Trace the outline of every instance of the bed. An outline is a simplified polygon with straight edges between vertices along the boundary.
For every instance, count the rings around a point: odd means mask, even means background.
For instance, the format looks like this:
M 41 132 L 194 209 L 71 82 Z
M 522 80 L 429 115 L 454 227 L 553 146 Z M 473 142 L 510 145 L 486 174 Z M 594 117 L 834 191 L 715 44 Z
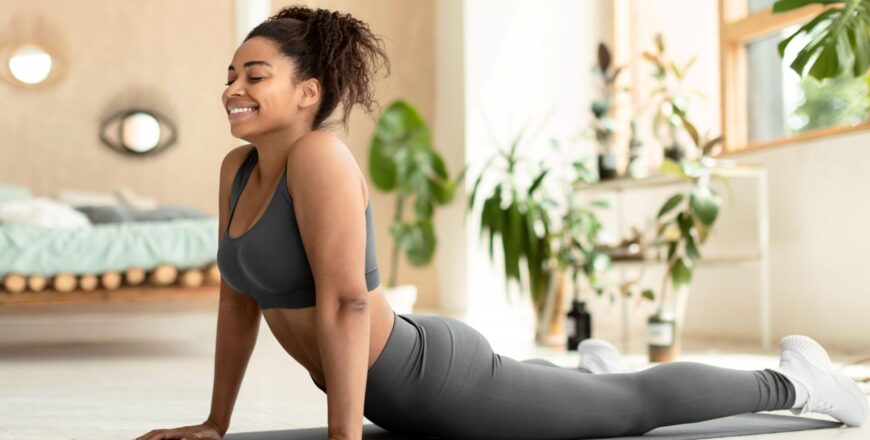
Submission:
M 184 206 L 131 206 L 110 196 L 101 201 L 94 197 L 82 197 L 82 191 L 72 198 L 69 191 L 62 197 L 36 197 L 25 187 L 0 183 L 0 277 L 3 287 L 0 291 L 0 304 L 111 300 L 121 298 L 125 301 L 139 301 L 135 296 L 148 295 L 157 299 L 168 295 L 154 295 L 154 290 L 169 287 L 180 297 L 190 296 L 195 291 L 206 291 L 213 295 L 219 279 L 216 263 L 218 228 L 218 218 Z

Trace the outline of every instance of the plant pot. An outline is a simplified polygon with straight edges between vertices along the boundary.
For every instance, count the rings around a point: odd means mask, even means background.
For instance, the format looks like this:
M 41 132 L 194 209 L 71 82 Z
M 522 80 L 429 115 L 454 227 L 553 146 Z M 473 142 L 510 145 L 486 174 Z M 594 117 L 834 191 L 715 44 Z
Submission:
M 542 312 L 537 318 L 535 337 L 536 344 L 552 347 L 564 347 L 566 343 L 565 314 L 566 314 L 565 301 L 567 297 L 567 277 L 570 275 L 566 272 L 559 272 L 553 269 L 550 276 L 550 287 L 548 290 L 547 297 L 544 303 Z
M 664 157 L 671 160 L 675 162 L 679 162 L 681 160 L 685 157 L 685 153 L 684 148 L 680 145 L 672 145 L 664 149 Z
M 680 352 L 680 339 L 678 333 L 678 327 L 674 318 L 671 314 L 660 312 L 649 317 L 647 323 L 647 340 L 649 361 L 663 363 L 675 361 Z
M 609 180 L 618 177 L 617 170 L 617 156 L 612 153 L 600 153 L 598 156 L 598 172 L 599 180 Z
M 398 314 L 406 314 L 413 313 L 413 307 L 416 301 L 417 295 L 417 287 L 412 284 L 405 284 L 407 285 L 402 285 L 385 288 L 383 290 L 386 298 L 392 309 Z
M 649 358 L 649 362 L 671 362 L 676 360 L 680 353 L 681 349 L 682 332 L 689 291 L 688 286 L 682 286 L 674 292 L 675 298 L 673 302 L 663 305 L 658 312 L 648 318 L 646 332 Z

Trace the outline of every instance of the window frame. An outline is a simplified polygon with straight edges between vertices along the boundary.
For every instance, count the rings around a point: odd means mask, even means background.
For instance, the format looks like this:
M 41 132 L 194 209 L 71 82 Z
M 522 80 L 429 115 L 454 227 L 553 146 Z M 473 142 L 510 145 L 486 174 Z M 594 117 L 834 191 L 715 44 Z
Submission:
M 782 13 L 774 14 L 771 7 L 748 13 L 745 0 L 718 0 L 719 4 L 721 123 L 724 139 L 722 156 L 726 155 L 757 150 L 856 131 L 870 129 L 870 120 L 851 125 L 842 125 L 820 128 L 793 135 L 753 142 L 748 142 L 748 135 L 746 44 L 755 39 L 766 36 L 788 26 L 805 22 L 813 18 L 826 9 L 834 6 L 824 6 L 813 4 Z

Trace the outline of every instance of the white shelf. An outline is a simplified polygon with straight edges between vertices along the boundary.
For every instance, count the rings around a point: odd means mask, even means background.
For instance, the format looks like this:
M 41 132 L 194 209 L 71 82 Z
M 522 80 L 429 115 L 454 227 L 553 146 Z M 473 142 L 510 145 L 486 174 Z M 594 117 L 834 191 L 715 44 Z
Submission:
M 756 211 L 758 239 L 755 253 L 740 255 L 727 255 L 702 258 L 698 267 L 751 264 L 756 264 L 759 268 L 759 301 L 758 305 L 760 326 L 760 344 L 763 349 L 771 348 L 770 284 L 769 263 L 769 201 L 767 177 L 767 170 L 763 166 L 754 164 L 741 164 L 728 160 L 715 160 L 709 168 L 711 174 L 731 178 L 749 178 L 754 180 L 757 194 L 757 207 Z M 613 192 L 617 194 L 616 212 L 617 230 L 621 232 L 624 228 L 624 196 L 626 192 L 669 186 L 691 184 L 686 178 L 670 174 L 655 174 L 648 177 L 638 179 L 623 177 L 575 187 L 575 191 L 586 192 Z M 618 269 L 623 279 L 627 276 L 626 270 L 654 265 L 664 266 L 667 262 L 656 259 L 639 259 L 637 260 L 613 260 L 613 267 Z M 628 304 L 623 302 L 623 333 L 624 343 L 628 344 Z

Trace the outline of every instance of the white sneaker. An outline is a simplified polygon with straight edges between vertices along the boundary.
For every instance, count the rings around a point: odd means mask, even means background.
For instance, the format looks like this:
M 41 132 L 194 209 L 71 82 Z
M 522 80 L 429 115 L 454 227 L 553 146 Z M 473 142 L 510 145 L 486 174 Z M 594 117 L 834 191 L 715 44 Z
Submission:
M 589 369 L 593 374 L 608 373 L 627 373 L 632 371 L 624 362 L 618 350 L 610 343 L 602 339 L 592 338 L 581 341 L 578 347 L 578 351 L 580 355 L 580 366 Z
M 783 338 L 780 342 L 781 357 L 779 367 L 773 369 L 782 373 L 794 382 L 804 386 L 808 394 L 806 403 L 800 407 L 791 409 L 792 413 L 797 415 L 813 412 L 829 415 L 850 426 L 861 426 L 870 414 L 867 398 L 854 381 L 844 374 L 833 370 L 829 356 L 822 346 L 809 337 L 801 335 L 791 335 Z

